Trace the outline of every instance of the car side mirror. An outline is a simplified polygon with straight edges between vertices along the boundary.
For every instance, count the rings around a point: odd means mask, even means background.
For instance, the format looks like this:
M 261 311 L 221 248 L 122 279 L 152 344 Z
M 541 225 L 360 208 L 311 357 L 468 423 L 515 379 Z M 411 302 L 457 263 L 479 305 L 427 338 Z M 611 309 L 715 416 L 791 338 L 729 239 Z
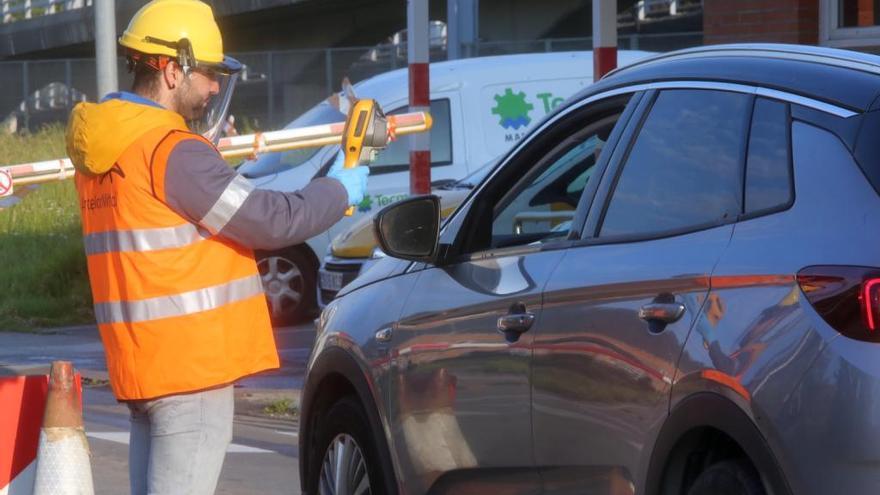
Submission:
M 440 219 L 441 210 L 439 197 L 432 195 L 411 197 L 395 203 L 386 207 L 377 214 L 374 220 L 374 232 L 382 251 L 393 257 L 407 260 L 430 263 L 435 263 L 438 252 Z

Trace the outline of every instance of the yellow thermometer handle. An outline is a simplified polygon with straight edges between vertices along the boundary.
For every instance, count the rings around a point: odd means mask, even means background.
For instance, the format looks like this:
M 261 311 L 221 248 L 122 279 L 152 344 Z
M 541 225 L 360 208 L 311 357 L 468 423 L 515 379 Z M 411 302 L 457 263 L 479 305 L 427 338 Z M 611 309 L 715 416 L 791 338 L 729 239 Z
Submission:
M 343 168 L 350 169 L 356 167 L 360 159 L 368 130 L 372 124 L 370 120 L 375 117 L 375 108 L 378 108 L 374 100 L 358 100 L 351 109 L 345 125 L 344 134 L 342 141 L 344 156 Z M 354 214 L 355 209 L 352 205 L 345 213 L 346 217 Z
M 353 168 L 356 166 L 358 159 L 358 155 L 353 153 L 346 152 L 344 158 L 344 162 L 343 164 L 344 168 L 349 169 Z M 345 211 L 345 216 L 352 216 L 355 212 L 355 206 L 351 206 Z

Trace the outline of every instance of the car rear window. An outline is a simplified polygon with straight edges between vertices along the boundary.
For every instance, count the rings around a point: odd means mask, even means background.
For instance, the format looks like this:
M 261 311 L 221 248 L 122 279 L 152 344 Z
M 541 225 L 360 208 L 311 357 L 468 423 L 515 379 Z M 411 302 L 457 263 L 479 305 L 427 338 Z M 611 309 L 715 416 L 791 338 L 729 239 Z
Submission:
M 626 236 L 647 237 L 714 224 L 736 217 L 741 212 L 743 170 L 742 163 L 751 100 L 750 96 L 738 93 L 704 90 L 671 90 L 660 93 L 643 125 L 624 165 L 606 212 L 599 237 Z
M 788 205 L 793 200 L 791 170 L 790 147 L 790 125 L 788 104 L 758 97 L 755 102 L 750 133 L 746 171 L 745 214 L 756 214 Z
M 880 109 L 863 114 L 861 129 L 857 138 L 855 146 L 855 158 L 863 172 L 875 190 L 880 195 L 880 138 Z

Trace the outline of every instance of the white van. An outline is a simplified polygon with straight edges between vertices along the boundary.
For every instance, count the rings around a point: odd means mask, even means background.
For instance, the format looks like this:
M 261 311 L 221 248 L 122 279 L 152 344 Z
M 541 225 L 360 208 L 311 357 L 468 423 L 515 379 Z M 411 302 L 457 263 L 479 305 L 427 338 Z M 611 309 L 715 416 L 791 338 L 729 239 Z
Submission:
M 487 57 L 432 63 L 430 67 L 430 93 L 433 127 L 431 131 L 431 183 L 457 180 L 511 148 L 532 125 L 574 93 L 592 83 L 592 52 L 561 52 Z M 257 257 L 273 316 L 277 323 L 294 321 L 314 306 L 317 270 L 332 238 L 349 227 L 359 216 L 367 215 L 409 195 L 409 141 L 403 138 L 389 145 L 372 165 L 367 194 L 354 216 L 344 218 L 328 231 L 302 244 L 271 252 L 258 252 Z M 241 165 L 239 171 L 259 188 L 289 191 L 300 189 L 315 176 L 325 174 L 339 147 L 328 146 L 324 148 L 267 154 Z M 405 68 L 378 75 L 353 86 L 358 98 L 374 98 L 387 114 L 408 112 L 408 73 Z M 342 121 L 345 117 L 329 99 L 314 107 L 289 124 L 287 128 Z M 647 56 L 647 52 L 621 51 L 619 55 L 620 66 Z

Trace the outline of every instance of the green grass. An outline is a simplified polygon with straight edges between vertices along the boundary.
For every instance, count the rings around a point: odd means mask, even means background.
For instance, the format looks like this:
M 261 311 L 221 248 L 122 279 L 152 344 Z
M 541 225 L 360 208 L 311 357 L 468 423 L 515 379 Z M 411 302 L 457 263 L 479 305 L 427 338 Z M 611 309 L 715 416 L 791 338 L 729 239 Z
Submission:
M 20 203 L 0 212 L 0 316 L 0 330 L 13 330 L 26 331 L 41 328 L 94 322 L 91 299 L 82 242 L 78 202 L 72 180 L 43 185 L 26 194 Z M 63 126 L 50 126 L 36 133 L 24 135 L 0 135 L 0 165 L 5 165 L 65 157 Z
M 263 408 L 263 413 L 275 417 L 293 417 L 298 414 L 298 410 L 291 399 L 281 399 L 272 402 Z

